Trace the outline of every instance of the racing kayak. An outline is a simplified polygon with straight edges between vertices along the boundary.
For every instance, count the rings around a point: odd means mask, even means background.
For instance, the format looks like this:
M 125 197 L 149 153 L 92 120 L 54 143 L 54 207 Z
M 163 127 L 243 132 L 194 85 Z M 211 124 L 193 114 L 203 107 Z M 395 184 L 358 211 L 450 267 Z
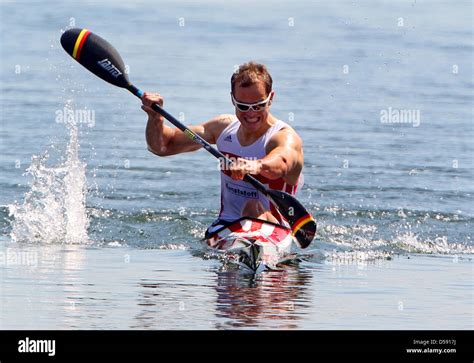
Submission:
M 271 222 L 254 218 L 242 217 L 231 224 L 220 228 L 204 240 L 208 247 L 219 252 L 223 252 L 232 257 L 231 261 L 255 273 L 258 273 L 266 269 L 276 269 L 279 264 L 295 259 L 296 255 L 291 253 L 292 244 L 295 242 L 295 238 L 292 234 L 291 229 Z

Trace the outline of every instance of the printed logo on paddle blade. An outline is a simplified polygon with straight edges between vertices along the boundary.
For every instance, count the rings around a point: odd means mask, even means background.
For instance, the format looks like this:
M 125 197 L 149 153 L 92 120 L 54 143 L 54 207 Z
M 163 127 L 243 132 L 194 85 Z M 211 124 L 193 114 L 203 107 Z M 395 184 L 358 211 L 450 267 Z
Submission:
M 97 62 L 100 66 L 111 74 L 114 78 L 118 78 L 119 76 L 123 74 L 120 70 L 111 63 L 108 58 L 106 58 L 102 60 Z

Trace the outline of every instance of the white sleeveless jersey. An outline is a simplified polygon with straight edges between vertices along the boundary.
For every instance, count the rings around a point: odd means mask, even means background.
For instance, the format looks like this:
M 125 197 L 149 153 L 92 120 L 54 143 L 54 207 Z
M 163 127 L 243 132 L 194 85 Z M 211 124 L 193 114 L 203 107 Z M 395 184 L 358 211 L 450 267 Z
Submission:
M 233 180 L 230 176 L 230 171 L 224 170 L 221 173 L 221 207 L 218 220 L 231 221 L 241 218 L 242 210 L 247 201 L 252 200 L 259 200 L 268 211 L 269 209 L 272 213 L 280 222 L 284 222 L 281 216 L 276 209 L 263 194 L 259 192 L 250 184 L 244 181 Z M 252 160 L 261 159 L 266 156 L 266 147 L 271 137 L 284 127 L 290 126 L 279 119 L 269 130 L 252 144 L 247 146 L 242 146 L 239 141 L 237 136 L 237 132 L 240 126 L 240 122 L 235 116 L 235 120 L 225 128 L 218 138 L 216 143 L 217 149 L 231 159 L 239 157 Z M 303 186 L 303 175 L 301 172 L 297 185 L 289 185 L 282 178 L 271 180 L 259 175 L 254 177 L 269 188 L 283 191 L 293 194 Z

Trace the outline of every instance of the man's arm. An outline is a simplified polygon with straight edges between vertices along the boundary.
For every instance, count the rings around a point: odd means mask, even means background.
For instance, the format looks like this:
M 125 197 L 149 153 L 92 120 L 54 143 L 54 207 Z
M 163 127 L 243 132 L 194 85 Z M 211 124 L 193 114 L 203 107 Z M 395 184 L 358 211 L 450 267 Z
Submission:
M 266 148 L 267 155 L 261 159 L 261 165 L 260 174 L 270 179 L 285 178 L 290 179 L 289 182 L 291 182 L 294 176 L 298 177 L 302 169 L 303 161 L 302 140 L 293 129 L 286 128 L 281 130 L 270 139 Z
M 149 151 L 159 156 L 167 156 L 199 150 L 202 146 L 189 138 L 181 130 L 163 125 L 163 122 L 158 122 L 149 119 L 146 130 L 146 138 Z M 201 137 L 210 144 L 215 144 L 218 137 L 223 130 L 231 121 L 230 115 L 220 115 L 200 125 L 188 126 L 188 128 Z
M 150 107 L 153 102 L 163 105 L 163 99 L 159 94 L 153 93 L 145 93 L 142 99 L 143 104 L 142 109 L 149 115 L 146 131 L 146 139 L 149 151 L 160 156 L 166 156 L 198 150 L 202 146 L 189 138 L 180 130 L 176 128 L 172 128 L 164 125 L 164 118 Z M 220 134 L 224 129 L 232 120 L 232 115 L 220 115 L 202 124 L 188 127 L 190 129 L 209 143 L 214 144 Z
M 267 145 L 266 150 L 267 154 L 264 158 L 257 160 L 252 160 L 240 159 L 230 167 L 233 179 L 241 180 L 247 173 L 256 175 L 259 174 L 269 179 L 273 179 L 284 178 L 290 184 L 296 184 L 303 165 L 303 159 L 302 140 L 293 129 L 287 128 L 281 130 L 271 138 Z

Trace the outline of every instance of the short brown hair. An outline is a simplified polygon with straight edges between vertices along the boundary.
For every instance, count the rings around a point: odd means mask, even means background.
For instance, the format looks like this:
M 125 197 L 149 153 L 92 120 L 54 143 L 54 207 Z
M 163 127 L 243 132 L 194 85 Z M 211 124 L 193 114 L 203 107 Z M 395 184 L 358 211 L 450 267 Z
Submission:
M 233 94 L 236 85 L 243 87 L 248 87 L 260 81 L 264 82 L 267 95 L 272 91 L 272 78 L 268 71 L 266 66 L 262 64 L 252 61 L 250 61 L 239 66 L 239 67 L 233 74 L 231 80 L 231 89 Z

